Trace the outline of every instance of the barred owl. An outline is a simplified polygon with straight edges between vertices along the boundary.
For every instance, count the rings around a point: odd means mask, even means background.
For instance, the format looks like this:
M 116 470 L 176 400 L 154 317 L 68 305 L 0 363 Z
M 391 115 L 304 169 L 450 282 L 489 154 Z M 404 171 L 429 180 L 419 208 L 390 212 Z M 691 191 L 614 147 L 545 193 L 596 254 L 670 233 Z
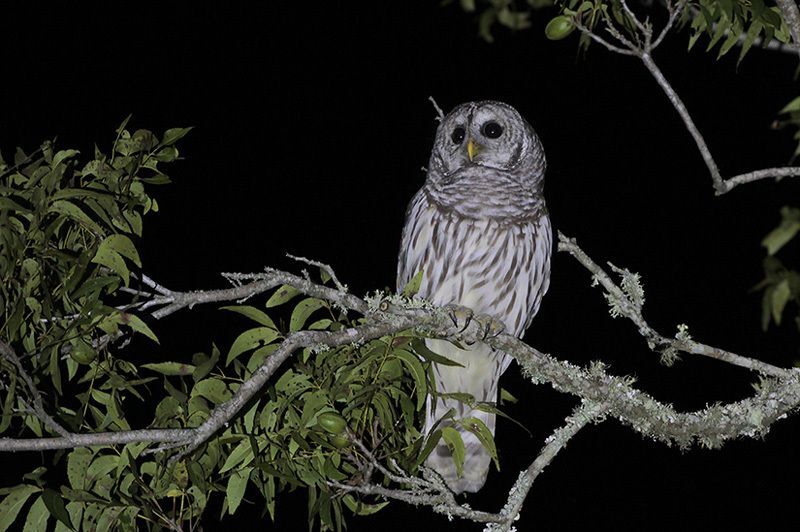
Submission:
M 506 332 L 521 336 L 536 313 L 549 284 L 552 235 L 543 193 L 545 158 L 542 146 L 532 127 L 510 105 L 493 101 L 463 103 L 440 120 L 424 185 L 412 199 L 407 210 L 399 256 L 397 284 L 400 290 L 418 271 L 424 271 L 418 295 L 438 305 L 456 304 L 493 317 L 503 323 Z M 469 393 L 476 401 L 496 403 L 498 394 L 498 380 L 513 358 L 481 342 L 460 349 L 448 341 L 428 339 L 425 344 L 434 352 L 458 362 L 463 367 L 434 364 L 433 373 L 439 393 Z M 425 463 L 441 474 L 455 493 L 478 491 L 486 481 L 491 458 L 475 435 L 458 427 L 466 447 L 463 475 L 459 478 L 449 448 L 441 441 Z M 457 399 L 428 396 L 424 432 L 429 433 L 437 422 L 453 407 L 456 418 L 477 417 L 494 433 L 496 415 L 475 409 Z

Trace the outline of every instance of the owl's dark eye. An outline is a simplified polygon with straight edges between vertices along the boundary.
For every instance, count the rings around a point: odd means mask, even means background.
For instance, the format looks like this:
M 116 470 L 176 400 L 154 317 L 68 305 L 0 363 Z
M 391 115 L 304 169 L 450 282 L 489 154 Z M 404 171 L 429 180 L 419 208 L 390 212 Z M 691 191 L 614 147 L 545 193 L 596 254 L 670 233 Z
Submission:
M 458 125 L 453 131 L 451 135 L 451 139 L 453 143 L 457 145 L 461 143 L 465 139 L 466 132 L 464 128 Z
M 486 137 L 492 139 L 498 138 L 502 135 L 503 131 L 503 127 L 496 122 L 490 121 L 485 123 L 482 127 L 482 134 Z

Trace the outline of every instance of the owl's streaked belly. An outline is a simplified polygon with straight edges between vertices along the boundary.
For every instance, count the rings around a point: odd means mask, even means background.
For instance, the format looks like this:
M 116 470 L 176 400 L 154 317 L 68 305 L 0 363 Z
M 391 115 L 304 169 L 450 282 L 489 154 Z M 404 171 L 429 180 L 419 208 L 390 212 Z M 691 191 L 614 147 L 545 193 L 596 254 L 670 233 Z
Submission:
M 424 273 L 419 295 L 438 305 L 454 303 L 468 307 L 479 313 L 490 314 L 504 323 L 508 332 L 520 336 L 539 307 L 539 303 L 548 286 L 551 239 L 550 222 L 546 214 L 534 220 L 517 224 L 505 224 L 489 219 L 465 219 L 444 213 L 432 205 L 420 203 L 416 222 L 405 237 L 408 241 L 406 264 L 412 268 L 404 273 L 410 277 L 423 268 Z

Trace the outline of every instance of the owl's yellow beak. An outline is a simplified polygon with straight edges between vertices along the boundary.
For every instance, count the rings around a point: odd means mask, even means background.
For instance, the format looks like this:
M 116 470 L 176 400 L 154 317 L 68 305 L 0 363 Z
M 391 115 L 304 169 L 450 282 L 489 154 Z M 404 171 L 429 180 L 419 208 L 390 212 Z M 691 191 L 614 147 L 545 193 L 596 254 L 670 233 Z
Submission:
M 479 145 L 470 137 L 468 140 L 466 147 L 469 160 L 472 162 L 479 149 Z

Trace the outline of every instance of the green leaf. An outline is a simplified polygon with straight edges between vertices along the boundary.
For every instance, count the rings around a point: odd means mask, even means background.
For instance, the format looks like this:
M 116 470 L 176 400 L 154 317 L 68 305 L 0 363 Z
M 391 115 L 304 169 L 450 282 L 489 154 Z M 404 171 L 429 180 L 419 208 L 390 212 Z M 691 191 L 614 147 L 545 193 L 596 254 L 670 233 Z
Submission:
M 275 329 L 271 327 L 258 327 L 243 332 L 235 339 L 229 351 L 226 361 L 226 365 L 229 365 L 236 357 L 249 350 L 268 344 L 280 336 L 279 332 Z
M 415 338 L 411 340 L 411 345 L 415 353 L 426 360 L 447 366 L 464 367 L 463 365 L 453 360 L 433 352 L 427 346 L 424 339 L 420 338 Z
M 481 419 L 474 417 L 468 417 L 459 420 L 459 424 L 464 428 L 475 435 L 483 446 L 491 456 L 498 471 L 500 469 L 496 447 L 492 433 Z
M 159 162 L 172 162 L 177 159 L 179 154 L 178 149 L 173 146 L 165 146 L 157 152 L 150 157 Z
M 222 310 L 226 310 L 238 313 L 247 317 L 255 321 L 260 324 L 277 330 L 277 327 L 271 318 L 264 312 L 254 307 L 241 305 L 242 306 L 227 306 L 221 307 Z
M 768 255 L 773 255 L 794 237 L 800 229 L 800 209 L 794 209 L 785 207 L 781 209 L 782 219 L 780 225 L 767 234 L 762 241 L 762 245 L 767 248 Z
M 800 111 L 800 95 L 790 102 L 782 109 L 778 112 L 781 114 Z
M 13 487 L 6 497 L 0 503 L 0 532 L 6 531 L 14 522 L 20 510 L 31 495 L 40 491 L 40 488 L 30 485 L 22 484 Z
M 299 294 L 300 294 L 300 291 L 289 285 L 283 285 L 269 298 L 266 304 L 266 308 L 271 308 L 285 303 Z
M 461 434 L 457 429 L 448 426 L 441 429 L 442 431 L 442 437 L 447 445 L 452 455 L 453 460 L 456 467 L 456 471 L 459 478 L 463 476 L 463 468 L 465 457 L 465 448 Z
M 253 449 L 249 440 L 243 439 L 234 449 L 228 457 L 219 472 L 221 474 L 226 472 L 241 464 L 249 464 L 254 457 Z M 260 442 L 259 447 L 259 451 L 264 447 Z
M 226 490 L 226 498 L 228 505 L 228 513 L 232 515 L 236 512 L 243 498 L 249 479 L 250 473 L 253 468 L 251 467 L 246 467 L 233 473 L 229 478 Z
M 12 211 L 25 212 L 25 213 L 30 212 L 30 210 L 22 206 L 8 197 L 0 196 L 0 211 L 8 210 Z
M 514 396 L 507 390 L 504 388 L 500 388 L 500 397 L 501 403 L 509 403 L 513 404 L 518 402 L 518 399 Z
M 90 486 L 98 480 L 102 479 L 111 471 L 116 469 L 119 461 L 119 456 L 115 455 L 102 455 L 95 458 L 89 467 L 84 472 L 85 477 L 84 481 L 86 486 Z
M 308 326 L 308 330 L 326 330 L 330 327 L 333 322 L 332 320 L 327 318 L 323 318 L 314 322 Z
M 776 324 L 780 326 L 783 311 L 791 296 L 791 292 L 788 279 L 784 279 L 774 287 L 771 299 L 771 310 L 772 316 Z
M 71 487 L 75 489 L 84 489 L 85 473 L 89 466 L 93 455 L 92 451 L 87 448 L 76 448 L 68 455 L 67 466 L 67 474 Z
M 96 532 L 108 532 L 112 530 L 114 525 L 116 524 L 120 515 L 127 507 L 117 506 L 109 506 L 104 508 L 97 520 L 95 528 Z
M 727 53 L 733 46 L 739 42 L 739 38 L 740 34 L 738 31 L 732 31 L 725 40 L 720 48 L 717 58 L 718 59 Z
M 201 380 L 211 372 L 218 362 L 220 356 L 220 352 L 216 345 L 212 343 L 212 354 L 206 361 L 196 365 L 196 368 L 192 375 L 195 382 L 197 382 Z
M 199 395 L 209 400 L 215 404 L 220 404 L 229 400 L 232 396 L 232 394 L 228 387 L 223 381 L 216 379 L 206 379 L 197 383 L 192 390 L 191 395 L 195 396 Z
M 134 314 L 125 311 L 121 320 L 122 323 L 128 326 L 133 330 L 149 338 L 158 344 L 159 341 L 155 334 L 143 320 Z
M 74 157 L 80 153 L 78 150 L 70 149 L 58 151 L 53 157 L 51 165 L 52 169 L 56 167 L 63 161 Z
M 420 454 L 416 460 L 416 465 L 418 466 L 424 462 L 427 458 L 433 451 L 437 445 L 441 438 L 442 430 L 437 428 L 430 433 L 427 437 L 425 441 L 425 445 Z
M 139 267 L 141 267 L 141 261 L 138 253 L 132 241 L 128 236 L 121 234 L 113 234 L 104 239 L 100 244 L 100 248 L 106 247 L 127 258 Z
M 80 502 L 69 502 L 66 506 L 71 522 L 79 526 L 82 520 L 84 504 Z M 76 526 L 67 527 L 59 521 L 56 523 L 55 532 L 65 532 L 68 530 L 77 530 Z
M 41 496 L 40 495 L 34 502 L 28 511 L 28 514 L 24 525 L 23 532 L 38 532 L 47 530 L 47 522 L 50 514 Z
M 294 332 L 302 329 L 307 320 L 315 311 L 324 306 L 326 306 L 326 302 L 317 298 L 311 298 L 311 297 L 303 300 L 295 307 L 292 313 L 290 321 L 290 331 Z
M 60 214 L 64 215 L 77 221 L 97 234 L 103 234 L 104 230 L 80 208 L 76 205 L 66 200 L 59 200 L 52 203 L 49 208 L 48 212 Z
M 399 359 L 405 364 L 412 376 L 415 382 L 415 388 L 417 400 L 417 410 L 421 410 L 425 402 L 427 395 L 427 384 L 425 371 L 417 356 L 405 350 L 396 350 L 392 352 L 393 356 Z
M 184 376 L 191 375 L 196 369 L 194 365 L 177 362 L 163 362 L 159 363 L 150 363 L 141 365 L 142 368 L 146 368 L 161 374 L 171 376 Z
M 182 138 L 191 131 L 194 127 L 189 127 L 187 128 L 173 128 L 169 129 L 165 132 L 162 140 L 160 145 L 167 146 L 173 144 Z
M 66 507 L 64 504 L 64 500 L 58 492 L 50 489 L 47 489 L 42 492 L 42 500 L 50 513 L 50 514 L 69 528 L 75 530 Z
M 402 291 L 402 295 L 410 298 L 418 293 L 424 276 L 424 270 L 421 270 L 413 276 L 405 286 Z
M 476 8 L 475 1 L 476 0 L 460 0 L 460 4 L 462 9 L 467 12 L 474 12 Z
M 389 504 L 389 501 L 376 504 L 368 504 L 355 499 L 352 495 L 348 494 L 344 496 L 343 500 L 346 506 L 356 515 L 371 515 L 379 511 Z
M 760 22 L 756 21 L 751 24 L 751 25 L 746 34 L 746 38 L 742 44 L 741 50 L 738 58 L 737 63 L 740 63 L 749 50 L 761 31 L 763 26 Z
M 122 256 L 118 253 L 110 248 L 101 246 L 97 251 L 91 262 L 99 264 L 107 267 L 119 275 L 127 287 L 129 284 L 130 272 Z

